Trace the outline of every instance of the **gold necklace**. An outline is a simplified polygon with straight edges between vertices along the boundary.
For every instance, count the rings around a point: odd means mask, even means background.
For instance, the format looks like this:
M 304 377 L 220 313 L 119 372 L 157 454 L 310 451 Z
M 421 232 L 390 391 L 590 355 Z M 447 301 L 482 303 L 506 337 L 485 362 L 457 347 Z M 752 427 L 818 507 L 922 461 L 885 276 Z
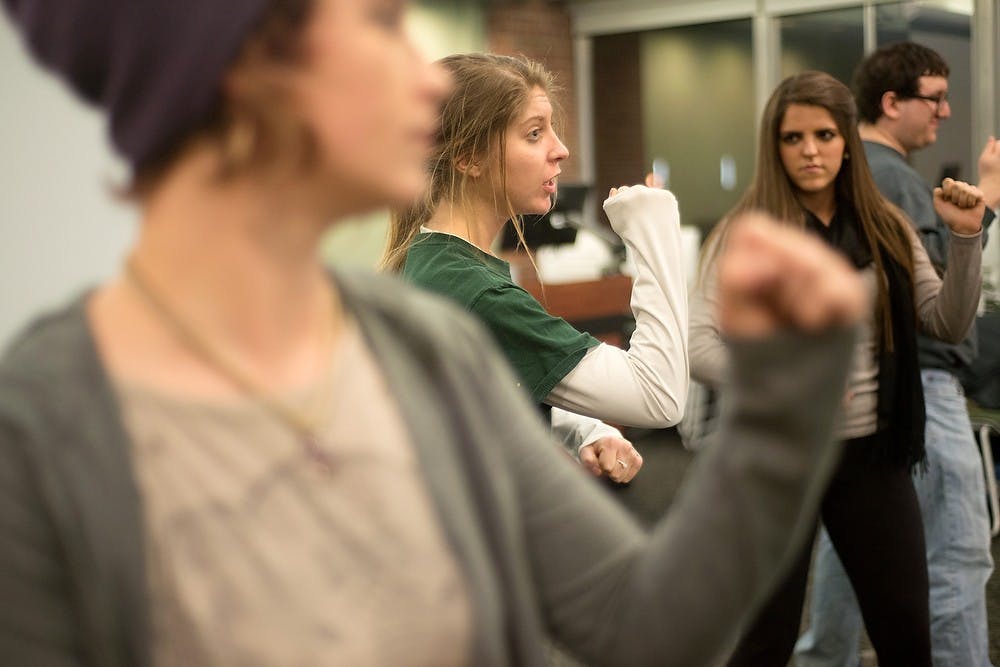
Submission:
M 182 319 L 150 284 L 145 275 L 138 268 L 133 256 L 126 260 L 124 274 L 127 280 L 150 308 L 186 348 L 240 390 L 254 400 L 295 433 L 308 458 L 324 472 L 332 472 L 334 468 L 333 458 L 322 448 L 319 435 L 321 418 L 311 418 L 301 411 L 270 393 L 243 368 L 219 352 L 204 335 Z M 326 319 L 328 325 L 325 330 L 323 349 L 329 350 L 334 331 L 331 299 L 331 312 Z M 326 408 L 325 401 L 320 401 L 320 409 Z

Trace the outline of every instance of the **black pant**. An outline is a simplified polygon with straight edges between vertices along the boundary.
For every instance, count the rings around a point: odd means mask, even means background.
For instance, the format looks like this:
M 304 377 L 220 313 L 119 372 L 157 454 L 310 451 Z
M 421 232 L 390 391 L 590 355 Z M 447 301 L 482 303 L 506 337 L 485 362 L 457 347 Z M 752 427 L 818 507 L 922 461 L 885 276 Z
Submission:
M 924 536 L 918 502 L 908 470 L 872 464 L 872 438 L 860 438 L 844 442 L 845 452 L 821 503 L 821 517 L 857 596 L 864 622 L 881 667 L 931 667 L 928 584 Z M 799 630 L 813 543 L 809 541 L 795 562 L 790 572 L 748 629 L 728 663 L 730 667 L 785 667 L 791 657 Z

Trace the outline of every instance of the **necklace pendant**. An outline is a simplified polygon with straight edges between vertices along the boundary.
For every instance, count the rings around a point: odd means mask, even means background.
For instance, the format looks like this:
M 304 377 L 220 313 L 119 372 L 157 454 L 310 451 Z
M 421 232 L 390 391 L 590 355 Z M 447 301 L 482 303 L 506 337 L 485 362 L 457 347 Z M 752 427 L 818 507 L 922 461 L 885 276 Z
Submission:
M 303 435 L 302 443 L 308 458 L 315 467 L 321 472 L 325 474 L 332 474 L 334 470 L 334 463 L 331 457 L 321 446 L 317 437 L 313 434 Z

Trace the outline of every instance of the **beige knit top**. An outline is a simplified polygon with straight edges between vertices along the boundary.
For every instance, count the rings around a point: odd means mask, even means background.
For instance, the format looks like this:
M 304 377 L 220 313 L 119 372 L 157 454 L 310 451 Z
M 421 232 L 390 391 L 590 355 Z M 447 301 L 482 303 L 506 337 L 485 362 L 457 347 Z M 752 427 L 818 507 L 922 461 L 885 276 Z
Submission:
M 409 437 L 383 377 L 355 325 L 345 331 L 327 390 L 315 388 L 289 399 L 308 405 L 320 394 L 329 405 L 320 440 L 335 462 L 334 471 L 323 471 L 307 456 L 293 431 L 258 404 L 246 400 L 221 405 L 195 402 L 132 386 L 118 385 L 128 431 L 134 442 L 133 460 L 144 504 L 155 667 L 214 665 L 266 666 L 373 665 L 462 665 L 468 662 L 472 620 L 465 583 L 434 512 Z

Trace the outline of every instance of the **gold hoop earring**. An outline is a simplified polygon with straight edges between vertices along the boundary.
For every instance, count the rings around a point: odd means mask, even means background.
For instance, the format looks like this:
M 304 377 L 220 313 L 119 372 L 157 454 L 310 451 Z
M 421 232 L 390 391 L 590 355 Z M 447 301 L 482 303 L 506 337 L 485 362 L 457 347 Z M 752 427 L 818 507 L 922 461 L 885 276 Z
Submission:
M 225 169 L 230 171 L 238 169 L 249 163 L 256 152 L 257 146 L 257 132 L 255 123 L 245 118 L 234 118 L 229 125 L 224 137 L 222 147 L 222 158 Z

